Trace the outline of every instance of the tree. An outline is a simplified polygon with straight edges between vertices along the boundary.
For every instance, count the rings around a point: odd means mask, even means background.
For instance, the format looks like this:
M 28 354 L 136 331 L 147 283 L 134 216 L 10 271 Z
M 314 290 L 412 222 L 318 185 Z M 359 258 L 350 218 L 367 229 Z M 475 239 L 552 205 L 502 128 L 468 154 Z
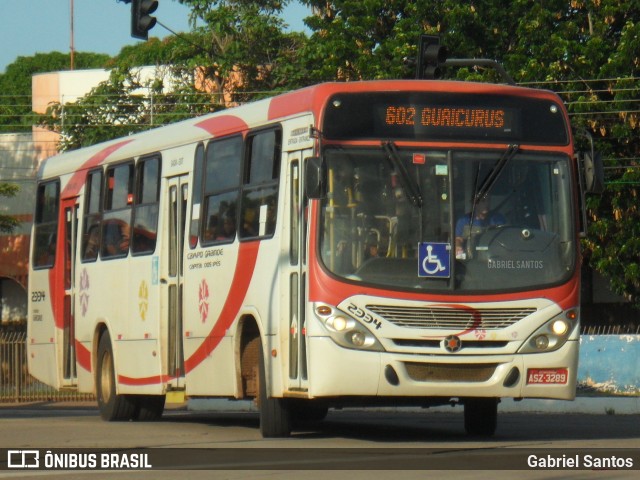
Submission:
M 52 103 L 41 118 L 41 125 L 61 134 L 59 146 L 59 151 L 67 151 L 91 145 L 177 121 L 215 110 L 220 107 L 210 102 L 208 97 L 203 100 L 201 93 L 194 88 L 193 73 L 185 79 L 183 69 L 168 67 L 156 67 L 157 77 L 145 82 L 141 77 L 139 68 L 134 67 L 121 69 L 117 67 L 111 72 L 109 80 L 102 82 L 85 96 L 73 103 Z
M 20 223 L 16 218 L 10 215 L 0 214 L 0 233 L 11 233 Z M 14 184 L 0 182 L 0 198 L 5 197 L 9 198 L 13 197 L 17 194 L 19 190 L 19 186 Z
M 5 74 L 0 74 L 0 133 L 30 132 L 34 119 L 31 106 L 31 82 L 33 74 L 63 70 L 67 70 L 70 64 L 69 55 L 58 52 L 52 52 L 44 54 L 40 53 L 30 57 L 18 57 L 15 62 L 7 66 Z M 109 55 L 78 52 L 75 57 L 76 67 L 80 69 L 103 67 L 109 57 Z
M 251 1 L 241 0 L 178 0 L 192 9 L 191 21 L 193 25 L 199 24 L 204 25 L 194 29 L 200 40 L 193 59 L 208 82 L 211 90 L 217 92 L 222 104 L 230 98 L 236 102 L 243 102 L 270 94 L 277 90 L 286 90 L 309 82 L 298 53 L 307 38 L 301 33 L 284 33 L 285 25 L 279 15 L 285 2 L 274 0 Z

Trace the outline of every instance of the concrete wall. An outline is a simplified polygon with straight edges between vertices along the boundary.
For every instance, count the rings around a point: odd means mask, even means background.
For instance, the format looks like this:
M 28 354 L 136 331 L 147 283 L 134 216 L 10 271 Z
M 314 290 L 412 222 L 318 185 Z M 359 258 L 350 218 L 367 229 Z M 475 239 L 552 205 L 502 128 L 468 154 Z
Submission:
M 579 367 L 578 372 L 578 387 L 581 394 L 591 392 L 634 395 L 640 395 L 640 335 L 581 335 Z

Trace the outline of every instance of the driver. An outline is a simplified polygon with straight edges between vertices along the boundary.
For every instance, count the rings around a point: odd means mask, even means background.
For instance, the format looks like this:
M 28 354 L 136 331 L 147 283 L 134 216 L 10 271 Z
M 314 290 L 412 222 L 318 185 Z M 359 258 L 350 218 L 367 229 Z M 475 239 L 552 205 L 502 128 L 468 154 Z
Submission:
M 489 197 L 485 196 L 478 200 L 475 208 L 473 221 L 471 223 L 471 211 L 456 221 L 455 234 L 456 258 L 461 259 L 467 258 L 465 257 L 466 238 L 470 235 L 465 235 L 465 227 L 470 228 L 473 232 L 473 227 L 484 228 L 491 226 L 503 225 L 506 221 L 503 215 L 497 212 L 491 212 Z

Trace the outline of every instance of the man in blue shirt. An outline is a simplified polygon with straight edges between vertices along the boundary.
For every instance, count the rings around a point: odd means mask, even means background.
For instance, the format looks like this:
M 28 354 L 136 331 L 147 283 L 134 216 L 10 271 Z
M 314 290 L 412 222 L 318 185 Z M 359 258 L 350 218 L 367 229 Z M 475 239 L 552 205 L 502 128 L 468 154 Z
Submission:
M 502 214 L 495 212 L 491 212 L 490 207 L 490 203 L 488 197 L 484 197 L 479 200 L 475 206 L 473 223 L 470 221 L 471 213 L 468 213 L 456 221 L 455 233 L 456 255 L 456 259 L 467 259 L 465 251 L 466 241 L 469 236 L 469 228 L 472 234 L 475 226 L 479 230 L 490 226 L 505 225 L 505 219 Z

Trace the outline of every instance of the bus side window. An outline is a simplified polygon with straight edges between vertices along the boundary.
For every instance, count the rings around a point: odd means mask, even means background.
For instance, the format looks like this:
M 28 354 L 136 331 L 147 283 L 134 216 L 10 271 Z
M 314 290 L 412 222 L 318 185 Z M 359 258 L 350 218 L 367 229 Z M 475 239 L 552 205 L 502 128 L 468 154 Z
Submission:
M 191 222 L 189 232 L 189 245 L 191 249 L 195 248 L 197 245 L 200 231 L 199 228 L 201 216 L 201 211 L 202 207 L 201 203 L 203 184 L 203 173 L 205 156 L 203 144 L 199 144 L 196 148 L 194 162 L 194 177 L 192 191 L 192 203 Z
M 210 142 L 207 148 L 204 181 L 204 211 L 201 216 L 203 223 L 202 241 L 203 245 L 209 245 L 213 243 L 225 243 L 232 242 L 236 235 L 238 192 L 239 188 L 242 153 L 242 136 L 236 136 Z
M 58 180 L 40 184 L 37 191 L 37 199 L 35 221 L 35 238 L 33 256 L 33 268 L 49 268 L 53 266 L 55 261 L 55 253 L 57 236 L 58 214 L 60 190 Z
M 158 225 L 161 164 L 159 156 L 153 156 L 139 161 L 137 168 L 133 231 L 132 240 L 132 254 L 150 254 L 155 251 Z
M 247 159 L 243 184 L 243 191 L 241 201 L 241 213 L 240 238 L 250 238 L 270 236 L 275 233 L 275 229 L 277 209 L 278 184 L 280 169 L 281 145 L 281 132 L 277 130 L 268 130 L 249 136 L 247 140 Z
M 81 252 L 81 258 L 83 262 L 96 261 L 100 248 L 101 205 L 102 191 L 102 169 L 88 173 L 85 189 L 85 195 L 86 201 L 83 220 L 83 232 Z
M 129 250 L 131 214 L 133 199 L 132 183 L 133 177 L 133 163 L 127 163 L 118 165 L 108 169 L 106 174 L 105 197 L 101 243 L 101 258 L 119 258 L 127 256 Z

